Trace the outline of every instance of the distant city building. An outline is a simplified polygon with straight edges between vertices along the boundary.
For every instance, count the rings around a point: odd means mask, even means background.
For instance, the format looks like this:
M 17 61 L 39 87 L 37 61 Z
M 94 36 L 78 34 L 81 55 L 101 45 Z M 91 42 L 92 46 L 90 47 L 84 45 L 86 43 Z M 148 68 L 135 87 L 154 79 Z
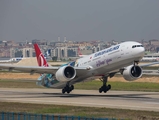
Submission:
M 23 48 L 23 57 L 33 57 L 33 48 Z
M 47 45 L 47 40 L 43 39 L 45 40 L 40 40 L 34 39 L 33 41 L 32 39 L 32 44 L 38 43 L 36 44 L 40 45 Z
M 10 48 L 10 58 L 14 58 L 15 56 L 15 49 L 14 48 Z
M 12 40 L 9 41 L 5 40 L 1 40 L 0 43 L 0 57 L 11 57 L 9 58 L 19 57 L 22 55 L 25 57 L 30 57 L 35 56 L 35 52 L 34 49 L 33 44 L 37 43 L 39 45 L 42 52 L 42 53 L 47 54 L 45 53 L 49 50 L 51 51 L 49 56 L 52 57 L 56 57 L 60 60 L 61 59 L 69 59 L 69 57 L 78 57 L 78 49 L 80 49 L 80 50 L 83 55 L 87 55 L 98 51 L 109 47 L 113 45 L 115 45 L 119 43 L 119 42 L 114 40 L 108 41 L 93 40 L 88 42 L 89 41 L 85 41 L 79 42 L 75 41 L 67 40 L 65 36 L 63 40 L 62 39 L 61 41 L 59 36 L 56 40 L 49 42 L 46 40 L 45 39 L 41 40 L 35 39 L 30 42 L 29 41 L 15 42 Z M 150 41 L 146 41 L 143 39 L 139 41 L 144 45 L 146 51 L 150 53 L 155 52 L 159 52 L 159 40 L 155 39 L 149 40 Z

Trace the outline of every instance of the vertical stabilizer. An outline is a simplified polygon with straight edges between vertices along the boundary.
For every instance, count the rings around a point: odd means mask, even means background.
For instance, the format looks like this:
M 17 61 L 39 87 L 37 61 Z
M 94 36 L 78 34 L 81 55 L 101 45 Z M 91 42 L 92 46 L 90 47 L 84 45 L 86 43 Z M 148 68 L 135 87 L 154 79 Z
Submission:
M 38 45 L 39 44 L 34 44 L 34 48 L 36 53 L 37 61 L 39 66 L 43 66 L 48 67 L 48 64 L 45 58 L 44 57 L 44 56 L 41 51 Z
M 79 47 L 78 48 L 78 54 L 79 56 L 82 55 L 82 54 Z
M 81 52 L 79 46 L 78 49 L 78 56 L 80 57 L 84 57 L 88 55 L 83 55 Z

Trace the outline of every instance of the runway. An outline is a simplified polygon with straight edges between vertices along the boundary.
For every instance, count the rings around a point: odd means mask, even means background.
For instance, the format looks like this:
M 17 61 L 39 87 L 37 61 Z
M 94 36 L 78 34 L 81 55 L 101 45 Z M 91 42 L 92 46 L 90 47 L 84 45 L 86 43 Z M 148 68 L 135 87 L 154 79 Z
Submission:
M 80 106 L 95 107 L 100 107 L 126 109 L 137 110 L 154 111 L 158 111 L 159 113 L 159 92 L 146 92 L 126 91 L 109 91 L 106 93 L 100 93 L 99 94 L 97 90 L 76 90 L 76 89 L 69 94 L 62 94 L 60 89 L 29 89 L 9 88 L 0 88 L 0 102 L 14 102 L 29 103 L 48 104 L 68 105 Z

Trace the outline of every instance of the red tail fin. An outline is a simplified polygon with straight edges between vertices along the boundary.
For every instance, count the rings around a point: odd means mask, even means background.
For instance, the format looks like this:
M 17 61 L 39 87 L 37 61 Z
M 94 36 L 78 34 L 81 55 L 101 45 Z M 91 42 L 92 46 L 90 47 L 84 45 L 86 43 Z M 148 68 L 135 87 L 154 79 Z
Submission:
M 78 55 L 82 55 L 82 54 L 79 47 L 78 48 Z
M 41 51 L 38 45 L 39 44 L 34 44 L 34 48 L 36 53 L 37 61 L 39 66 L 43 66 L 48 67 L 48 64 L 45 58 L 44 57 L 44 56 Z

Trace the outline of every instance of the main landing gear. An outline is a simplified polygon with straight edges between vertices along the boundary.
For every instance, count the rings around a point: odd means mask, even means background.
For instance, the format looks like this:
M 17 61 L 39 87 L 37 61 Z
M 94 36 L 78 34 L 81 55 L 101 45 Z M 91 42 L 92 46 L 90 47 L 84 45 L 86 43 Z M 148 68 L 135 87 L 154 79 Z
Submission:
M 100 89 L 99 87 L 99 93 L 105 92 L 103 93 L 105 93 L 111 89 L 111 85 L 109 84 L 108 86 L 107 83 L 108 76 L 103 76 L 102 79 L 103 83 L 103 87 L 102 85 Z
M 66 85 L 62 90 L 63 95 L 65 92 L 70 93 L 74 88 L 74 86 L 72 84 L 71 86 L 68 84 L 66 84 Z

